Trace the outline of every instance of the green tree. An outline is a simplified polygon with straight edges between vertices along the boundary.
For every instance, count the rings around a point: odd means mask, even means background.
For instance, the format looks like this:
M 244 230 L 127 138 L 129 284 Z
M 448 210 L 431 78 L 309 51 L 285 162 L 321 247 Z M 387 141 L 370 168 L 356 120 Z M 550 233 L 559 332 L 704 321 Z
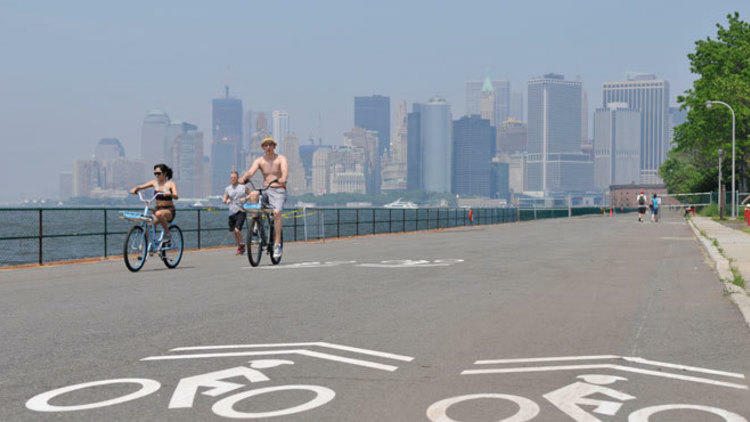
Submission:
M 726 27 L 718 23 L 716 39 L 709 38 L 696 41 L 695 52 L 688 54 L 691 72 L 700 76 L 694 82 L 692 87 L 676 98 L 681 107 L 688 110 L 686 122 L 675 128 L 674 141 L 676 146 L 668 153 L 668 158 L 660 168 L 660 173 L 670 191 L 675 193 L 714 190 L 717 184 L 718 149 L 724 149 L 727 153 L 723 168 L 723 181 L 729 185 L 731 170 L 731 113 L 726 107 L 717 105 L 709 109 L 705 105 L 708 100 L 724 101 L 734 109 L 736 116 L 736 167 L 738 190 L 748 192 L 748 173 L 750 166 L 746 158 L 750 158 L 750 24 L 741 20 L 738 12 L 727 15 L 728 23 Z

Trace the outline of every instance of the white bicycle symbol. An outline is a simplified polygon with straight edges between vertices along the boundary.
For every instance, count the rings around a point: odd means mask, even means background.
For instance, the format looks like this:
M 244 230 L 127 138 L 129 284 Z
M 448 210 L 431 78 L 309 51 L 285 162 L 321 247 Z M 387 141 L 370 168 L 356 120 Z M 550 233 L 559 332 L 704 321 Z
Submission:
M 306 411 L 319 407 L 331 401 L 335 396 L 335 392 L 327 387 L 315 385 L 299 385 L 295 384 L 258 388 L 240 392 L 221 399 L 213 404 L 212 410 L 216 415 L 228 418 L 236 418 L 255 419 L 289 415 Z M 60 388 L 40 394 L 29 399 L 25 404 L 28 409 L 40 412 L 68 412 L 100 408 L 131 401 L 148 396 L 161 388 L 161 384 L 155 380 L 144 378 L 121 378 L 83 383 Z M 251 383 L 265 382 L 271 380 L 258 369 L 265 369 L 283 365 L 290 365 L 295 362 L 288 360 L 263 359 L 250 361 L 250 367 L 240 366 L 181 379 L 176 387 L 169 404 L 169 409 L 192 408 L 199 389 L 203 390 L 199 394 L 214 397 L 246 387 L 246 385 L 223 380 L 238 377 L 244 377 Z M 314 393 L 314 397 L 304 403 L 293 406 L 265 412 L 244 412 L 236 410 L 235 406 L 241 401 L 262 395 L 275 393 L 282 391 L 301 391 Z M 135 384 L 140 387 L 137 391 L 115 398 L 98 402 L 70 405 L 52 405 L 50 401 L 70 392 L 115 384 Z
M 624 401 L 636 399 L 634 396 L 603 386 L 628 379 L 618 376 L 589 374 L 577 376 L 585 382 L 578 381 L 543 395 L 553 405 L 576 421 L 581 422 L 601 422 L 598 418 L 582 409 L 580 405 L 595 406 L 593 412 L 601 415 L 614 416 L 620 409 Z M 540 412 L 540 408 L 537 403 L 525 397 L 507 394 L 482 393 L 458 396 L 441 400 L 433 404 L 428 408 L 426 413 L 429 420 L 435 422 L 460 422 L 448 417 L 447 412 L 450 407 L 459 403 L 479 399 L 497 399 L 514 403 L 520 409 L 512 416 L 500 420 L 500 422 L 524 422 L 533 420 Z M 715 415 L 723 418 L 727 422 L 748 422 L 744 417 L 732 412 L 716 407 L 688 404 L 666 404 L 646 407 L 630 413 L 628 417 L 628 422 L 648 422 L 653 415 L 676 410 L 695 410 Z M 589 397 L 596 394 L 607 396 L 623 402 L 596 399 Z

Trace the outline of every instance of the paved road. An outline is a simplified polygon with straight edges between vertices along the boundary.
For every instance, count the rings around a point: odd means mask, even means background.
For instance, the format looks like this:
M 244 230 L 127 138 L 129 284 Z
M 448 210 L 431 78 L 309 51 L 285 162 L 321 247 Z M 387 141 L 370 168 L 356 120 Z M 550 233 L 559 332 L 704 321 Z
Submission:
M 120 261 L 0 272 L 0 420 L 206 420 L 226 416 L 279 415 L 271 420 L 357 421 L 500 420 L 516 414 L 519 421 L 608 420 L 647 420 L 643 415 L 671 404 L 704 406 L 703 410 L 672 407 L 650 420 L 724 420 L 707 412 L 722 409 L 750 418 L 750 334 L 738 310 L 728 301 L 687 225 L 677 221 L 638 225 L 632 216 L 565 219 L 288 245 L 281 266 L 249 268 L 246 259 L 226 250 L 189 253 L 177 270 L 166 270 L 158 260 L 150 260 L 140 273 L 130 274 Z

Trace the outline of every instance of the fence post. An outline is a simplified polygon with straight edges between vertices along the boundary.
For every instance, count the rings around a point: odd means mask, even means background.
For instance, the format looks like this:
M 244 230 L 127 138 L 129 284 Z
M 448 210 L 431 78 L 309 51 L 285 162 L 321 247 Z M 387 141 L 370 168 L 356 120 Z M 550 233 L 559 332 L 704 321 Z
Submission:
M 197 211 L 197 248 L 200 249 L 201 247 L 201 211 L 199 208 Z
M 375 216 L 376 216 L 375 210 L 376 209 L 372 208 L 372 234 L 375 234 L 376 230 Z
M 568 196 L 568 217 L 571 218 L 572 216 L 572 201 L 570 196 Z
M 534 204 L 532 204 L 533 208 L 534 218 L 535 221 L 537 218 L 537 214 L 536 205 Z
M 340 237 L 340 208 L 337 208 L 336 211 L 336 237 Z
M 107 242 L 107 209 L 103 209 L 103 225 L 104 231 L 103 229 L 104 243 L 104 256 L 106 259 L 108 255 Z
M 324 211 L 326 210 L 322 210 L 320 219 L 321 223 L 320 223 L 322 234 L 322 239 L 325 240 L 325 215 Z
M 305 207 L 303 207 L 303 214 L 304 234 L 304 240 L 306 241 L 308 240 L 308 236 L 307 217 L 307 211 L 306 213 L 307 208 Z
M 43 265 L 43 210 L 39 208 L 38 217 L 38 248 L 39 246 L 38 253 L 38 257 L 39 265 Z
M 405 209 L 402 209 L 402 232 L 406 232 L 405 221 Z
M 389 209 L 389 233 L 392 233 L 392 209 Z
M 359 234 L 359 208 L 356 208 L 355 211 L 355 236 L 358 236 Z
M 296 241 L 297 241 L 297 222 L 298 212 L 295 212 L 296 215 L 293 216 L 293 240 Z M 298 208 L 297 211 L 299 210 Z

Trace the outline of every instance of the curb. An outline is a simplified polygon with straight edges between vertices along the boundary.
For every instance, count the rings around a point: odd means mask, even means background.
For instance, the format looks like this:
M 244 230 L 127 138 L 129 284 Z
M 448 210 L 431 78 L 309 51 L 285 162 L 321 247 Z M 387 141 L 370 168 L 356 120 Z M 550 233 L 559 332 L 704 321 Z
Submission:
M 733 275 L 730 269 L 730 263 L 725 257 L 721 255 L 717 248 L 707 239 L 702 236 L 696 224 L 690 219 L 689 224 L 695 236 L 703 246 L 710 260 L 714 263 L 714 267 L 719 276 L 720 280 L 723 284 L 724 288 L 732 302 L 736 304 L 743 316 L 747 326 L 750 327 L 750 297 L 745 290 L 725 280 L 731 280 Z

